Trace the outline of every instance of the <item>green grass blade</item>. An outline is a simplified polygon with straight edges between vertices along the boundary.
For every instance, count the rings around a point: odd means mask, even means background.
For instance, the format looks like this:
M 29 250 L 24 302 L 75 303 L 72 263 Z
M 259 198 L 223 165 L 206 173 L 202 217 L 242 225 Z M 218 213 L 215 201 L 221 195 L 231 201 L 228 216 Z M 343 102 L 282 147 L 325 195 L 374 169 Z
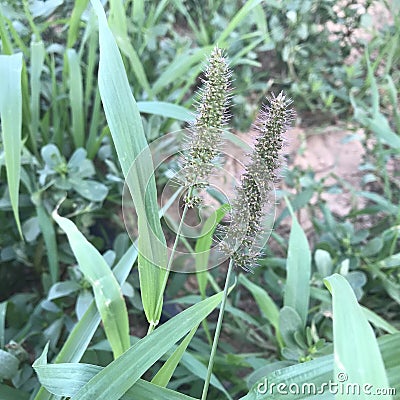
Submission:
M 384 319 L 374 312 L 362 306 L 360 306 L 363 311 L 365 316 L 368 320 L 371 323 L 376 327 L 393 334 L 399 332 L 399 330 L 392 325 L 386 321 Z
M 212 242 L 213 235 L 218 224 L 230 209 L 230 205 L 224 204 L 209 216 L 207 220 L 206 220 L 202 229 L 201 236 L 197 239 L 195 249 L 195 262 L 197 274 L 196 275 L 198 281 L 200 293 L 203 299 L 206 297 L 207 273 L 207 268 L 209 259 L 210 249 Z
M 89 0 L 76 0 L 74 6 L 71 16 L 69 20 L 69 26 L 67 40 L 67 48 L 72 48 L 77 40 L 79 30 L 80 20 L 83 13 L 87 7 Z
M 247 279 L 245 275 L 241 274 L 239 277 L 239 281 L 246 289 L 250 291 L 262 313 L 275 329 L 279 336 L 279 309 L 275 303 L 269 295 L 263 288 L 259 286 Z
M 34 363 L 34 368 L 38 376 L 41 383 L 54 395 L 68 397 L 74 396 L 87 382 L 104 368 L 96 365 L 71 363 L 65 364 L 47 364 L 47 352 L 48 348 L 47 344 L 42 354 Z M 139 379 L 133 387 L 124 394 L 122 400 L 143 400 L 154 399 L 177 400 L 194 400 L 193 398 L 153 384 L 149 382 Z
M 166 387 L 172 377 L 175 370 L 186 350 L 190 342 L 197 330 L 198 326 L 195 326 L 189 333 L 175 350 L 173 353 L 167 360 L 157 373 L 153 378 L 151 382 L 156 385 L 163 387 Z
M 371 65 L 370 60 L 368 48 L 366 46 L 365 51 L 365 55 L 367 66 L 367 74 L 368 82 L 370 86 L 371 104 L 372 108 L 371 113 L 372 111 L 372 117 L 374 118 L 378 115 L 379 111 L 379 104 L 380 102 L 379 97 L 379 92 L 377 82 L 374 75 L 374 71 Z
M 45 52 L 44 44 L 41 40 L 40 42 L 31 42 L 31 63 L 30 86 L 31 93 L 30 98 L 31 122 L 30 136 L 32 148 L 35 154 L 37 154 L 37 144 L 40 133 L 40 103 L 41 83 L 40 79 L 44 64 Z
M 338 375 L 345 374 L 346 378 L 346 382 L 355 383 L 362 385 L 372 385 L 376 388 L 380 388 L 389 387 L 388 381 L 383 361 L 375 335 L 356 299 L 353 291 L 347 280 L 342 276 L 338 274 L 334 274 L 324 280 L 325 283 L 332 295 L 333 309 L 333 326 L 335 365 L 335 382 L 338 382 Z M 371 397 L 365 394 L 358 397 L 363 400 Z M 338 394 L 335 399 L 344 399 L 348 397 Z M 382 399 L 391 399 L 391 396 L 381 396 Z
M 69 362 L 79 362 L 91 340 L 100 322 L 100 317 L 98 313 L 94 301 L 89 307 L 80 321 L 74 327 L 55 360 L 56 363 Z M 136 247 L 132 245 L 113 269 L 113 272 L 119 284 L 122 285 L 126 280 L 137 257 L 137 252 Z
M 153 92 L 149 83 L 146 75 L 145 70 L 139 56 L 136 51 L 133 47 L 130 41 L 128 36 L 122 37 L 117 35 L 117 42 L 119 47 L 123 53 L 129 60 L 133 71 L 137 79 L 137 83 L 141 85 L 147 94 L 150 99 L 154 97 Z
M 51 119 L 53 123 L 53 134 L 51 140 L 58 148 L 62 148 L 63 138 L 63 131 L 61 128 L 62 121 L 61 114 L 61 108 L 59 103 L 58 98 L 59 89 L 57 81 L 57 74 L 55 60 L 54 55 L 50 59 L 50 64 L 51 88 L 51 96 L 53 100 L 50 111 L 51 113 Z
M 110 10 L 109 25 L 116 39 L 118 45 L 123 54 L 128 58 L 134 73 L 137 79 L 137 83 L 141 85 L 147 93 L 149 98 L 153 99 L 153 92 L 148 81 L 144 68 L 139 56 L 131 43 L 131 40 L 128 35 L 126 15 L 123 3 L 119 0 L 110 0 Z
M 397 94 L 398 90 L 397 91 L 396 85 L 394 81 L 390 75 L 386 75 L 385 78 L 387 81 L 387 87 L 388 93 L 392 107 L 392 109 L 394 116 L 395 126 L 398 133 L 400 134 L 400 108 L 399 103 L 397 98 Z
M 14 216 L 21 238 L 23 238 L 19 214 L 19 193 L 21 166 L 21 152 L 22 142 L 21 138 L 22 116 L 22 96 L 21 83 L 22 61 L 22 52 L 14 55 L 0 55 L 0 113 L 3 144 L 8 186 L 10 199 Z
M 4 349 L 5 343 L 5 319 L 7 307 L 7 301 L 5 301 L 0 303 L 0 349 Z
M 202 62 L 206 56 L 210 54 L 214 46 L 207 46 L 193 50 L 189 50 L 183 53 L 178 54 L 172 62 L 153 84 L 153 92 L 155 96 L 162 91 L 167 86 L 171 83 L 178 81 L 182 82 L 182 78 L 193 66 Z
M 43 236 L 46 248 L 47 257 L 49 265 L 49 269 L 51 278 L 53 284 L 57 282 L 59 277 L 59 267 L 58 252 L 56 238 L 56 233 L 54 227 L 53 222 L 42 204 L 38 204 L 36 208 L 36 212 L 38 217 L 39 226 Z
M 91 284 L 93 289 L 97 307 L 101 316 L 104 326 L 105 333 L 110 344 L 115 358 L 119 357 L 122 353 L 128 349 L 130 345 L 128 316 L 126 306 L 122 294 L 121 289 L 115 277 L 104 259 L 97 250 L 79 231 L 73 222 L 66 218 L 59 216 L 55 210 L 52 215 L 55 220 L 67 235 L 72 250 L 78 262 L 82 272 Z
M 376 116 L 373 119 L 367 118 L 368 123 L 367 127 L 373 131 L 378 139 L 382 141 L 387 145 L 393 148 L 393 149 L 400 150 L 400 136 L 393 131 L 390 126 L 388 120 L 382 113 L 378 112 Z
M 57 356 L 54 362 L 57 363 L 75 363 L 79 362 L 87 348 L 96 331 L 101 320 L 94 301 L 93 301 L 81 319 L 74 327 Z M 113 269 L 113 272 L 119 284 L 122 285 L 126 280 L 137 257 L 137 252 L 136 247 L 132 245 Z M 39 391 L 34 400 L 54 400 L 57 398 L 48 392 L 47 392 L 43 386 Z
M 100 95 L 98 90 L 96 90 L 94 101 L 91 113 L 92 115 L 90 125 L 89 134 L 86 146 L 88 153 L 88 158 L 93 159 L 97 153 L 101 145 L 101 141 L 102 135 L 98 136 L 98 132 L 100 129 L 100 124 L 101 102 Z
M 181 106 L 166 102 L 158 101 L 143 101 L 141 102 L 137 102 L 137 105 L 140 112 L 163 116 L 164 117 L 187 122 L 194 120 L 193 114 L 185 108 Z
M 69 94 L 72 116 L 72 135 L 75 147 L 83 147 L 85 140 L 84 122 L 85 120 L 83 102 L 83 93 L 82 76 L 79 57 L 74 49 L 68 49 L 67 53 L 69 76 Z
M 143 306 L 147 318 L 150 324 L 157 325 L 162 310 L 157 307 L 158 298 L 162 298 L 162 286 L 167 260 L 165 240 L 158 215 L 157 195 L 151 154 L 147 144 L 138 108 L 130 88 L 120 53 L 112 33 L 107 24 L 106 16 L 99 0 L 92 0 L 92 4 L 98 17 L 99 25 L 100 58 L 99 71 L 99 87 L 104 109 L 122 170 L 127 179 L 129 188 L 132 195 L 138 217 L 139 246 L 139 272 Z M 134 167 L 129 174 L 130 167 L 136 159 Z
M 93 96 L 98 96 L 97 81 L 95 87 L 94 84 L 96 77 L 96 73 L 98 58 L 98 45 L 97 18 L 92 12 L 90 18 L 90 19 L 86 27 L 85 36 L 88 36 L 87 45 L 82 42 L 79 54 L 82 59 L 82 54 L 86 53 L 85 81 L 84 90 L 84 95 L 85 115 L 89 116 L 91 111 L 93 114 L 93 102 L 92 100 Z M 87 145 L 86 149 L 90 154 L 90 149 Z M 97 122 L 93 115 L 91 120 Z M 94 129 L 98 130 L 97 124 Z M 91 125 L 89 129 L 93 129 Z M 88 142 L 89 144 L 89 137 Z
M 106 400 L 119 399 L 148 369 L 153 364 L 172 346 L 211 313 L 220 302 L 222 298 L 222 293 L 219 293 L 185 310 L 158 328 L 149 335 L 139 341 L 126 352 L 106 367 L 85 385 L 72 399 L 75 400 Z M 112 386 L 109 382 L 113 382 Z
M 273 372 L 258 381 L 247 395 L 241 398 L 241 400 L 276 400 L 284 398 L 290 400 L 307 399 L 311 397 L 306 394 L 301 393 L 293 394 L 288 393 L 283 396 L 276 388 L 278 384 L 285 385 L 287 389 L 290 384 L 297 384 L 301 388 L 303 384 L 314 383 L 318 389 L 324 383 L 332 379 L 333 371 L 333 357 L 329 355 L 307 362 L 287 367 Z M 331 397 L 325 397 L 321 395 L 322 400 L 328 398 L 333 400 L 333 395 L 326 390 L 327 394 Z M 275 390 L 271 393 L 269 389 L 275 384 Z
M 230 34 L 236 27 L 242 23 L 252 9 L 262 2 L 262 0 L 248 0 L 232 19 L 228 25 L 220 35 L 215 42 L 221 45 L 227 39 Z
M 334 370 L 334 359 L 333 355 L 328 355 L 306 362 L 279 369 L 272 372 L 257 381 L 247 395 L 241 398 L 241 400 L 276 400 L 285 398 L 290 400 L 313 399 L 311 400 L 324 399 L 334 399 L 334 394 L 329 392 L 329 382 L 333 382 Z M 400 387 L 400 368 L 398 368 L 398 360 L 400 357 L 400 333 L 393 335 L 388 335 L 378 338 L 379 348 L 382 354 L 390 381 L 390 387 L 398 391 Z M 287 394 L 279 393 L 278 388 L 279 384 L 286 386 L 281 386 L 283 391 L 286 387 Z M 323 389 L 322 385 L 324 385 L 325 392 L 314 396 L 313 391 L 315 388 L 315 393 Z M 270 393 L 269 388 L 275 385 L 273 393 Z M 289 392 L 290 384 L 292 388 L 294 393 Z M 303 393 L 301 392 L 302 386 L 306 389 Z M 369 398 L 376 397 L 376 396 L 370 394 Z M 298 393 L 295 393 L 296 388 L 299 388 Z M 308 394 L 307 387 L 311 390 Z M 332 386 L 333 391 L 336 386 Z M 353 397 L 345 397 L 348 399 Z M 357 396 L 357 399 L 362 398 Z
M 187 352 L 185 352 L 182 357 L 181 364 L 186 367 L 186 369 L 190 372 L 195 376 L 198 376 L 201 380 L 205 381 L 207 376 L 207 366 L 200 361 L 193 355 Z M 223 393 L 227 399 L 232 400 L 231 396 L 229 394 L 221 382 L 216 376 L 217 375 L 211 374 L 210 385 L 213 386 Z
M 288 306 L 296 310 L 302 321 L 303 326 L 306 325 L 310 292 L 310 287 L 309 283 L 311 274 L 311 253 L 306 236 L 295 216 L 287 199 L 286 201 L 292 215 L 292 226 L 289 240 L 287 262 L 286 268 L 287 272 L 284 300 L 284 306 Z
M 12 44 L 7 31 L 5 22 L 7 20 L 2 10 L 2 6 L 0 3 L 0 34 L 2 46 L 2 50 L 4 54 L 9 55 L 13 54 L 13 49 Z
M 6 20 L 7 24 L 7 28 L 10 35 L 14 42 L 15 46 L 19 51 L 23 53 L 25 59 L 29 59 L 29 49 L 24 41 L 25 37 L 24 39 L 20 35 L 24 36 L 22 32 L 16 29 L 15 21 L 8 19 Z M 9 52 L 5 51 L 5 54 L 13 54 L 11 53 L 7 53 Z M 0 37 L 2 37 L 1 33 Z

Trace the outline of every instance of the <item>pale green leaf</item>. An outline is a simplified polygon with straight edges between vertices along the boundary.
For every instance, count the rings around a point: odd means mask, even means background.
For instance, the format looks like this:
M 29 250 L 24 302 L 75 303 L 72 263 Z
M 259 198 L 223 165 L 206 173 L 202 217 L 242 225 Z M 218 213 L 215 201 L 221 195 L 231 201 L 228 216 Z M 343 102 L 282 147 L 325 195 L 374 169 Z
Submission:
M 72 117 L 72 135 L 75 147 L 77 148 L 83 146 L 85 142 L 85 127 L 84 122 L 85 120 L 83 102 L 83 89 L 82 76 L 80 64 L 80 58 L 74 49 L 67 49 L 67 55 L 69 70 L 69 95 Z
M 145 113 L 152 114 L 187 122 L 192 121 L 194 118 L 193 114 L 185 108 L 181 106 L 174 104 L 166 102 L 158 101 L 141 101 L 136 103 L 140 112 Z
M 350 285 L 344 277 L 338 274 L 334 274 L 324 280 L 326 285 L 332 294 L 333 312 L 333 326 L 335 370 L 335 382 L 342 382 L 341 377 L 347 382 L 355 383 L 361 385 L 371 385 L 376 388 L 380 388 L 389 387 L 388 381 L 383 361 L 375 335 L 363 311 L 357 301 L 354 293 Z M 371 397 L 364 393 L 359 396 L 360 399 L 368 399 Z M 338 394 L 335 399 L 347 399 L 348 397 Z M 392 396 L 386 396 L 381 395 L 380 399 L 392 399 Z
M 18 207 L 19 207 L 19 191 L 21 168 L 21 151 L 22 141 L 21 137 L 22 119 L 22 96 L 21 83 L 22 61 L 22 53 L 11 55 L 0 55 L 0 113 L 2 136 L 5 160 L 7 180 L 11 204 L 13 211 L 15 220 L 21 237 L 23 239 Z
M 156 385 L 166 387 L 170 380 L 186 349 L 197 330 L 198 327 L 196 325 L 189 333 L 175 350 L 171 356 L 167 360 L 157 373 L 153 378 L 151 382 Z
M 308 310 L 310 292 L 311 260 L 311 254 L 306 235 L 297 220 L 292 210 L 292 226 L 289 238 L 288 252 L 286 268 L 287 274 L 284 298 L 284 305 L 291 307 L 298 312 L 304 327 L 306 325 Z M 288 206 L 291 209 L 290 205 L 287 200 Z
M 126 352 L 106 367 L 87 383 L 73 398 L 73 400 L 116 400 L 120 398 L 168 349 L 202 321 L 218 305 L 222 298 L 222 292 L 221 292 L 187 309 L 165 323 L 155 330 L 149 335 L 140 340 Z M 110 381 L 114 383 L 111 386 Z
M 147 144 L 138 108 L 131 91 L 120 53 L 112 33 L 108 26 L 104 10 L 99 0 L 91 0 L 99 21 L 100 62 L 99 67 L 99 87 L 103 106 L 121 167 L 133 199 L 138 218 L 139 243 L 139 267 L 142 301 L 146 316 L 151 325 L 157 325 L 161 312 L 161 308 L 157 306 L 158 300 L 162 298 L 163 283 L 167 261 L 166 245 L 158 215 L 157 195 L 151 154 Z
M 66 218 L 59 216 L 55 210 L 52 215 L 55 220 L 66 233 L 72 250 L 79 264 L 81 270 L 92 286 L 94 293 L 96 304 L 103 322 L 106 335 L 113 350 L 114 357 L 118 357 L 130 346 L 128 316 L 126 307 L 119 284 L 104 259 L 94 246 L 90 243 L 77 228 L 73 222 Z

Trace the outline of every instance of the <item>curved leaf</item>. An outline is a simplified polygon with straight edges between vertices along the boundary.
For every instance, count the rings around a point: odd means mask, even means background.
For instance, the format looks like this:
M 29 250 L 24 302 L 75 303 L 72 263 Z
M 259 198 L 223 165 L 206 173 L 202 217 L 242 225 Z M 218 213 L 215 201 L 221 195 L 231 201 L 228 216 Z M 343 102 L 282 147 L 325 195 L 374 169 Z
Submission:
M 11 55 L 0 55 L 0 114 L 5 161 L 9 194 L 14 217 L 22 240 L 23 238 L 18 208 L 19 202 L 19 191 L 21 168 L 21 149 L 22 143 L 21 139 L 22 119 L 22 94 L 21 83 L 22 61 L 22 53 Z
M 99 22 L 99 38 L 100 50 L 99 73 L 99 87 L 102 103 L 121 167 L 130 191 L 138 217 L 138 223 L 139 239 L 138 243 L 139 257 L 139 273 L 143 307 L 149 323 L 154 326 L 158 324 L 161 313 L 161 307 L 158 307 L 158 300 L 162 299 L 163 283 L 167 261 L 167 254 L 165 240 L 158 216 L 157 194 L 151 153 L 146 140 L 138 107 L 131 91 L 121 55 L 112 32 L 109 28 L 104 10 L 99 0 L 91 0 Z
M 79 264 L 81 270 L 92 286 L 94 292 L 96 304 L 103 322 L 106 335 L 113 350 L 114 357 L 120 356 L 130 346 L 128 316 L 126 307 L 119 284 L 110 269 L 105 260 L 93 245 L 87 241 L 83 234 L 79 231 L 73 222 L 66 218 L 59 216 L 57 211 L 53 211 L 53 218 L 66 233 L 72 250 Z
M 335 370 L 335 381 L 339 383 L 344 381 L 361 385 L 371 385 L 376 388 L 385 388 L 389 387 L 388 381 L 383 361 L 378 344 L 371 326 L 370 326 L 364 313 L 357 301 L 354 293 L 348 281 L 342 276 L 338 274 L 334 274 L 324 280 L 325 283 L 332 295 L 333 301 L 333 326 Z M 359 396 L 360 399 L 368 399 L 371 397 L 364 393 Z M 342 399 L 348 398 L 344 395 L 338 394 L 335 399 Z M 381 395 L 380 398 L 385 399 L 390 399 L 393 397 Z
M 196 326 L 214 310 L 221 300 L 223 293 L 221 292 L 185 310 L 158 328 L 149 335 L 140 340 L 126 352 L 106 367 L 88 382 L 72 399 L 75 400 L 118 400 L 148 369 L 152 365 L 174 344 L 189 332 L 192 328 Z

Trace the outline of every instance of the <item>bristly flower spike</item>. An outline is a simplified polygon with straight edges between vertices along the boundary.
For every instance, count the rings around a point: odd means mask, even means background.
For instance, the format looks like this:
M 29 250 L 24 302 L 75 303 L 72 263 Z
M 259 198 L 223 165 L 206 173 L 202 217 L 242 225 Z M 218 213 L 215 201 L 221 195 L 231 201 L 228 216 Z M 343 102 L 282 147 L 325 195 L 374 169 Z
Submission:
M 204 72 L 203 85 L 199 92 L 199 97 L 194 121 L 190 125 L 188 129 L 189 133 L 186 139 L 186 147 L 183 153 L 181 183 L 188 190 L 184 200 L 188 207 L 193 207 L 199 205 L 201 201 L 200 197 L 196 195 L 195 189 L 200 189 L 207 186 L 207 181 L 218 158 L 220 150 L 222 131 L 229 119 L 228 108 L 230 103 L 231 83 L 231 72 L 229 68 L 228 62 L 221 48 L 215 47 L 210 56 Z
M 277 96 L 267 98 L 269 105 L 265 105 L 255 123 L 254 127 L 258 134 L 250 162 L 246 167 L 241 179 L 241 184 L 237 189 L 237 195 L 232 205 L 231 218 L 231 224 L 224 240 L 221 244 L 221 251 L 233 260 L 235 266 L 251 272 L 257 265 L 257 261 L 261 255 L 259 245 L 259 240 L 263 232 L 263 221 L 267 213 L 273 188 L 273 184 L 277 181 L 278 171 L 282 163 L 281 151 L 284 143 L 283 136 L 294 118 L 294 112 L 289 107 L 291 103 L 282 92 Z

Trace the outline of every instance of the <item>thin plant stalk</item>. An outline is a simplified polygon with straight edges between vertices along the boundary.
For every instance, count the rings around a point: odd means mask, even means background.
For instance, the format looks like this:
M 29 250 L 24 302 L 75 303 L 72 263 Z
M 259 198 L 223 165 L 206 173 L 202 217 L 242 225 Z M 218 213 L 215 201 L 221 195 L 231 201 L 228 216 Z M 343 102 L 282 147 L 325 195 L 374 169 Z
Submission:
M 166 273 L 163 280 L 162 287 L 157 303 L 156 307 L 157 313 L 159 310 L 162 306 L 163 300 L 163 294 L 165 290 L 173 260 L 176 249 L 181 235 L 184 222 L 189 206 L 186 202 L 184 207 L 178 228 L 176 234 L 175 240 L 172 249 L 171 253 L 166 269 Z M 148 336 L 154 329 L 156 325 L 155 323 L 150 323 L 147 333 Z M 192 188 L 190 188 L 188 192 L 188 196 L 191 196 Z
M 222 326 L 223 318 L 227 300 L 229 287 L 230 278 L 233 268 L 234 263 L 231 257 L 227 273 L 225 283 L 222 300 L 220 308 L 215 332 L 210 356 L 208 365 L 206 378 L 204 383 L 202 395 L 201 400 L 206 400 L 207 395 L 212 373 L 216 353 Z

